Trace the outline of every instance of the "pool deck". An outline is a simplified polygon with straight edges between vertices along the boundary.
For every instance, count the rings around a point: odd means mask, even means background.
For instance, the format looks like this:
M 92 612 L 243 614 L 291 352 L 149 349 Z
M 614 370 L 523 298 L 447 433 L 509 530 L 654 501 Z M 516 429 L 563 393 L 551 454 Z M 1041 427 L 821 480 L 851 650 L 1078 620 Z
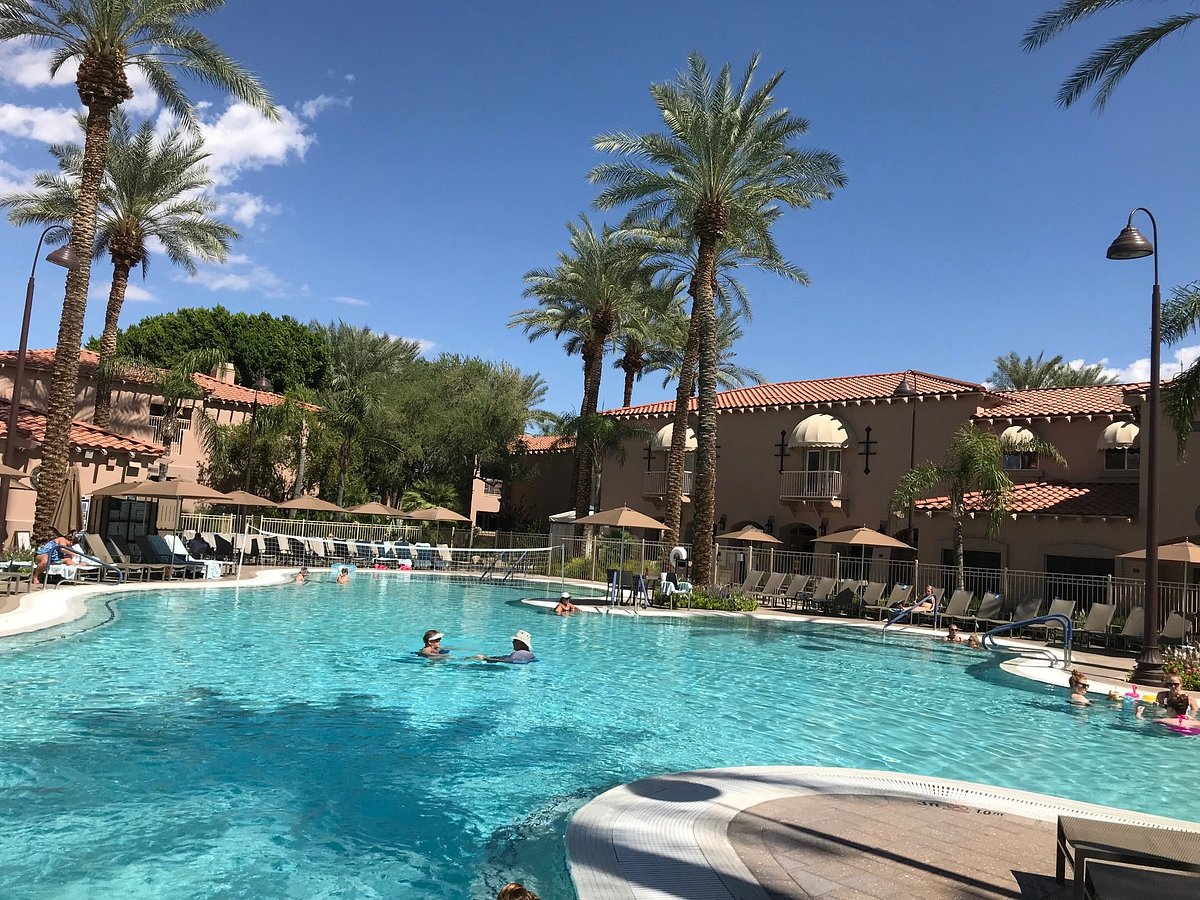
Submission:
M 614 788 L 589 802 L 574 817 L 567 831 L 568 854 L 579 900 L 727 900 L 767 900 L 922 897 L 1066 898 L 1070 892 L 1053 880 L 1056 817 L 1064 813 L 1200 831 L 1200 825 L 994 787 L 898 773 L 807 767 L 757 767 L 690 772 L 645 779 Z M 191 590 L 285 583 L 295 568 L 245 568 L 240 579 L 68 586 L 0 598 L 0 637 L 52 627 L 84 615 L 86 597 L 120 591 Z M 879 629 L 881 623 L 768 610 L 745 613 L 635 608 L 579 599 L 580 614 L 673 618 L 702 616 L 816 623 Z M 1061 652 L 1035 641 L 1002 639 L 1000 645 L 1015 656 L 1000 665 L 1017 675 L 1066 687 L 1068 672 L 1061 667 Z M 1115 689 L 1125 693 L 1133 659 L 1106 654 L 1076 652 L 1072 664 L 1090 675 L 1093 696 Z M 905 624 L 889 631 L 940 639 L 944 632 Z M 526 599 L 531 606 L 554 607 L 555 600 Z M 582 594 L 595 590 L 592 584 L 568 584 Z M 959 645 L 962 653 L 984 653 Z

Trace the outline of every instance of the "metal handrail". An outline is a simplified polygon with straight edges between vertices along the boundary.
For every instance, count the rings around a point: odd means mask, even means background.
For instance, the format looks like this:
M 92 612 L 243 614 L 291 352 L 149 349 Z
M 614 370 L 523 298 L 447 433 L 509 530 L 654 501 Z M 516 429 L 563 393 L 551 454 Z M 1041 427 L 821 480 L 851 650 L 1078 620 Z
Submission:
M 1064 649 L 1063 660 L 1064 668 L 1069 668 L 1071 664 L 1071 653 L 1074 625 L 1070 616 L 1059 614 L 1048 614 L 1014 622 L 1004 623 L 986 632 L 981 639 L 981 645 L 988 649 L 1000 649 L 995 641 L 995 635 L 1036 624 L 1050 621 L 1061 623 L 1064 634 Z M 990 646 L 988 642 L 989 638 L 993 639 Z
M 116 572 L 118 576 L 118 583 L 123 583 L 126 579 L 124 570 L 113 564 L 89 555 L 79 550 L 72 549 L 70 552 L 72 556 L 76 556 L 90 561 L 106 569 Z
M 521 554 L 516 561 L 511 564 L 503 579 L 501 581 L 502 584 L 507 582 L 517 568 L 527 556 L 529 551 L 525 550 Z

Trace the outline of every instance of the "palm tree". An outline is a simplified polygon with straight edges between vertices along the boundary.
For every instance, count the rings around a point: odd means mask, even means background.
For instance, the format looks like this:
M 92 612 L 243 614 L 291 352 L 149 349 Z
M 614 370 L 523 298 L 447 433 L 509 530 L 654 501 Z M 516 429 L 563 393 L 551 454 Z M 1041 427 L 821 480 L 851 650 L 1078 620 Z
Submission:
M 96 228 L 98 200 L 107 157 L 112 111 L 134 95 L 125 72 L 128 65 L 140 69 L 159 98 L 182 122 L 195 123 L 195 111 L 176 80 L 173 69 L 182 68 L 207 83 L 231 93 L 272 119 L 280 115 L 262 84 L 191 25 L 191 19 L 225 5 L 222 0 L 9 0 L 0 5 L 0 41 L 32 42 L 52 48 L 50 71 L 54 75 L 70 60 L 79 61 L 76 88 L 87 115 L 79 192 L 72 227 L 72 248 L 80 264 L 68 275 L 47 409 L 42 472 L 33 527 L 38 538 L 49 534 L 51 519 L 64 485 L 69 463 L 69 432 L 75 412 L 79 356 Z
M 605 186 L 595 202 L 601 209 L 633 204 L 627 218 L 635 225 L 660 220 L 693 236 L 696 248 L 696 263 L 690 283 L 698 345 L 698 441 L 695 508 L 694 570 L 703 581 L 711 570 L 711 537 L 715 516 L 716 378 L 717 358 L 714 298 L 717 259 L 723 247 L 749 243 L 772 251 L 769 256 L 779 259 L 770 231 L 781 205 L 807 209 L 815 199 L 828 199 L 845 181 L 840 158 L 827 152 L 797 150 L 791 143 L 808 130 L 808 122 L 774 106 L 774 91 L 783 75 L 780 71 L 753 93 L 750 86 L 760 58 L 755 54 L 741 80 L 734 84 L 727 64 L 714 83 L 704 58 L 692 53 L 687 70 L 672 83 L 651 85 L 651 94 L 668 128 L 669 134 L 610 134 L 594 140 L 596 149 L 619 154 L 629 159 L 595 167 L 588 178 Z M 677 428 L 682 443 L 685 429 Z
M 1043 359 L 1044 353 L 1040 353 L 1036 360 L 1031 357 L 1021 358 L 1015 351 L 995 358 L 995 370 L 989 377 L 989 381 L 996 390 L 1027 390 L 1111 384 L 1116 382 L 1116 377 L 1103 375 L 1103 364 L 1074 368 L 1066 363 L 1061 355 L 1057 355 L 1048 360 Z
M 553 269 L 535 269 L 525 274 L 526 288 L 523 295 L 538 299 L 538 306 L 518 311 L 510 317 L 509 327 L 522 327 L 531 342 L 545 336 L 564 337 L 567 354 L 582 356 L 584 389 L 579 415 L 584 418 L 597 414 L 604 355 L 614 336 L 622 332 L 625 322 L 647 306 L 663 306 L 665 289 L 655 285 L 651 268 L 645 264 L 645 253 L 606 224 L 598 234 L 586 216 L 581 214 L 580 224 L 568 223 L 570 251 L 558 253 L 558 265 Z M 587 444 L 577 444 L 572 478 L 577 516 L 581 518 L 589 513 L 593 461 Z
M 717 318 L 717 385 L 722 390 L 729 390 L 751 384 L 764 384 L 766 380 L 762 373 L 750 367 L 737 364 L 735 345 L 744 335 L 738 316 L 733 311 L 720 313 Z M 684 353 L 690 318 L 680 314 L 670 322 L 660 341 L 650 348 L 645 364 L 645 372 L 663 372 L 663 388 L 684 376 Z M 694 364 L 693 372 L 688 374 L 688 380 L 694 384 Z
M 1037 453 L 1065 465 L 1065 460 L 1055 447 L 1039 439 L 1015 442 L 979 428 L 972 423 L 966 423 L 955 432 L 941 462 L 928 461 L 904 473 L 894 489 L 890 499 L 890 512 L 903 512 L 917 499 L 928 496 L 936 490 L 946 491 L 950 504 L 949 514 L 952 520 L 957 585 L 960 590 L 965 586 L 963 524 L 966 513 L 966 494 L 978 491 L 980 503 L 987 511 L 986 536 L 994 537 L 1008 515 L 1008 501 L 1013 485 L 1003 466 L 1003 455 L 1011 453 Z
M 1194 431 L 1194 425 L 1200 405 L 1200 357 L 1167 385 L 1163 398 L 1163 407 L 1176 433 L 1178 457 L 1184 459 L 1188 439 Z M 1162 336 L 1167 343 L 1174 343 L 1200 329 L 1200 281 L 1173 288 L 1172 297 L 1164 304 L 1162 314 Z
M 320 412 L 317 417 L 338 439 L 337 464 L 338 473 L 336 503 L 342 505 L 345 493 L 346 478 L 354 459 L 354 450 L 367 439 L 376 439 L 378 433 L 372 422 L 382 410 L 389 383 L 413 363 L 420 351 L 419 343 L 372 332 L 368 327 L 357 328 L 340 321 L 326 325 L 314 323 L 310 326 L 321 336 L 331 354 L 331 374 L 327 387 L 319 394 Z
M 106 174 L 98 199 L 95 258 L 108 251 L 113 265 L 113 276 L 99 349 L 101 373 L 116 350 L 118 323 L 131 270 L 139 265 L 145 278 L 149 262 L 147 239 L 157 239 L 171 261 L 195 275 L 195 257 L 219 263 L 227 258 L 230 242 L 240 236 L 233 227 L 209 217 L 218 207 L 214 200 L 197 194 L 212 184 L 203 161 L 206 157 L 200 137 L 186 137 L 182 129 L 173 127 L 160 139 L 156 137 L 153 124 L 145 120 L 134 133 L 126 115 L 119 108 L 112 113 L 112 132 Z M 9 218 L 15 225 L 65 223 L 74 218 L 84 150 L 76 144 L 55 145 L 49 149 L 58 162 L 59 173 L 38 173 L 34 190 L 0 198 L 0 207 L 10 207 Z M 111 381 L 101 376 L 97 383 L 93 424 L 107 428 L 111 415 Z
M 1057 98 L 1058 105 L 1067 108 L 1098 84 L 1092 105 L 1098 111 L 1103 109 L 1121 80 L 1144 54 L 1167 36 L 1183 31 L 1200 18 L 1200 13 L 1181 13 L 1117 38 L 1094 52 L 1062 83 Z M 1058 8 L 1044 14 L 1029 28 L 1022 40 L 1022 48 L 1028 52 L 1035 51 L 1076 23 L 1100 11 L 1125 4 L 1130 0 L 1066 0 Z

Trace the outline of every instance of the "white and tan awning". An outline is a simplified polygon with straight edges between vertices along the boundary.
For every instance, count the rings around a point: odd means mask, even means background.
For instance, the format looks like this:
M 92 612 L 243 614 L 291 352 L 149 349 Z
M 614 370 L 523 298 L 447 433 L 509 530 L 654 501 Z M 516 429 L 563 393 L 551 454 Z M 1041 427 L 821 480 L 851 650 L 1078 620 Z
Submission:
M 665 452 L 669 451 L 673 437 L 673 424 L 668 424 L 660 429 L 654 436 L 652 440 L 652 448 L 656 451 Z M 694 452 L 698 445 L 696 436 L 693 429 L 688 427 L 686 431 L 685 444 L 685 452 Z
M 1018 425 L 1012 425 L 1005 429 L 1001 435 L 1001 441 L 1011 446 L 1021 447 L 1029 445 L 1034 443 L 1038 440 L 1036 435 L 1026 427 Z
M 1137 424 L 1130 422 L 1114 421 L 1107 426 L 1100 435 L 1097 445 L 1097 450 L 1122 449 L 1140 447 L 1140 430 Z
M 788 447 L 831 448 L 844 448 L 849 446 L 850 440 L 848 430 L 844 424 L 834 416 L 822 413 L 812 415 L 804 419 L 794 428 L 788 441 Z

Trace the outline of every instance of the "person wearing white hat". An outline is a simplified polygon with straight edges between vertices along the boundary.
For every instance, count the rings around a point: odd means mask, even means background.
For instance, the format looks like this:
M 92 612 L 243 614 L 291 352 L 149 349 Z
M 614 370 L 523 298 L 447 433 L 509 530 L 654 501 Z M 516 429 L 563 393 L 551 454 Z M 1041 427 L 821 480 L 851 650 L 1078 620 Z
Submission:
M 500 656 L 477 656 L 472 658 L 489 662 L 497 662 L 522 664 L 534 661 L 535 657 L 532 651 L 532 639 L 530 633 L 524 630 L 518 630 L 512 637 L 513 650 L 511 654 Z
M 560 600 L 553 610 L 556 615 L 565 616 L 577 611 L 579 608 L 572 603 L 571 596 L 569 592 L 564 591 L 561 595 Z
M 423 646 L 421 650 L 417 651 L 422 656 L 433 658 L 437 658 L 446 655 L 450 652 L 442 648 L 440 643 L 444 636 L 442 632 L 432 629 L 425 632 L 423 636 Z

